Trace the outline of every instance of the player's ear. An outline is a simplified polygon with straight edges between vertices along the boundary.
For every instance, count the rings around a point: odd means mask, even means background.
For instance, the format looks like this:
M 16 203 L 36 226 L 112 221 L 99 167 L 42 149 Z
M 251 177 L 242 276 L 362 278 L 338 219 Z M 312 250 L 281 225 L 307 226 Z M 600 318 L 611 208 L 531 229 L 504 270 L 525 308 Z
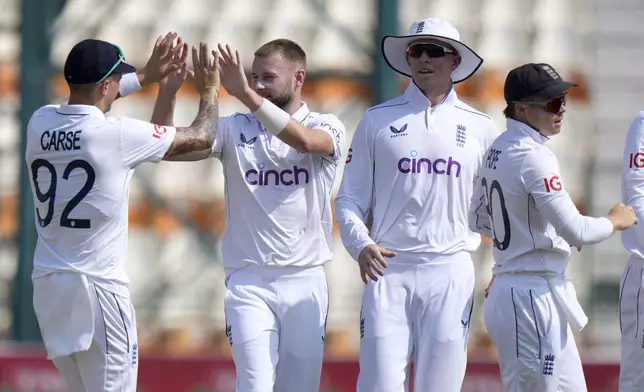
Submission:
M 527 105 L 516 103 L 514 104 L 515 113 L 516 117 L 521 119 L 525 118 L 527 111 Z
M 460 64 L 462 60 L 462 59 L 460 55 L 455 55 L 457 56 L 454 56 L 452 67 L 452 71 L 454 71 Z
M 306 71 L 303 69 L 298 69 L 297 71 L 296 69 L 295 75 L 296 87 L 302 87 L 303 84 L 306 76 Z
M 109 92 L 110 83 L 114 82 L 110 79 L 112 78 L 108 78 L 100 83 L 99 84 L 99 92 L 100 90 L 101 97 L 107 96 Z

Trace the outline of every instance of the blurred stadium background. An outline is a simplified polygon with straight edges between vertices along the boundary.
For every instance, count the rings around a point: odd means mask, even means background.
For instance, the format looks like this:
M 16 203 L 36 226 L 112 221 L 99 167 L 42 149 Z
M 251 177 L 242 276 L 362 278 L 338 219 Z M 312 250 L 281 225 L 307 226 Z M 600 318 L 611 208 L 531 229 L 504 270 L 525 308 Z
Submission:
M 249 67 L 254 50 L 266 41 L 283 36 L 298 41 L 307 52 L 309 66 L 304 98 L 313 110 L 333 112 L 346 124 L 348 147 L 355 127 L 366 107 L 400 93 L 408 83 L 385 68 L 379 54 L 382 34 L 405 33 L 412 20 L 432 16 L 448 19 L 459 29 L 463 41 L 479 52 L 486 62 L 474 77 L 456 87 L 462 99 L 492 116 L 504 130 L 502 85 L 509 69 L 526 62 L 547 62 L 580 86 L 571 92 L 563 134 L 549 143 L 563 167 L 565 184 L 581 211 L 592 215 L 604 214 L 621 196 L 620 180 L 623 139 L 631 120 L 644 106 L 644 23 L 643 0 L 63 0 L 0 0 L 0 277 L 0 391 L 63 391 L 60 378 L 40 351 L 38 330 L 31 308 L 31 259 L 35 238 L 31 197 L 22 159 L 22 134 L 32 110 L 45 103 L 60 102 L 69 94 L 61 72 L 67 52 L 82 38 L 100 38 L 120 45 L 130 63 L 143 67 L 157 36 L 170 30 L 179 32 L 188 42 L 228 43 L 238 48 Z M 223 282 L 219 242 L 224 227 L 223 178 L 219 161 L 212 159 L 204 162 L 147 164 L 137 170 L 131 188 L 128 268 L 133 302 L 138 313 L 141 364 L 140 387 L 141 391 L 233 391 L 234 372 L 224 331 Z M 620 334 L 617 310 L 620 277 L 627 258 L 617 235 L 609 241 L 575 252 L 569 270 L 591 322 L 577 337 L 591 391 L 615 391 Z M 323 387 L 324 392 L 354 390 L 357 369 L 356 358 L 359 341 L 359 310 L 362 285 L 355 264 L 343 248 L 336 231 L 335 257 L 327 266 L 331 297 Z M 477 303 L 469 347 L 471 362 L 463 391 L 501 391 L 493 348 L 482 323 L 482 294 L 491 274 L 490 244 L 486 240 L 477 254 Z M 148 88 L 115 104 L 111 114 L 150 119 L 156 92 L 155 88 Z M 191 86 L 183 87 L 178 98 L 175 124 L 189 124 L 197 110 L 198 98 Z M 223 92 L 220 111 L 224 115 L 245 109 Z

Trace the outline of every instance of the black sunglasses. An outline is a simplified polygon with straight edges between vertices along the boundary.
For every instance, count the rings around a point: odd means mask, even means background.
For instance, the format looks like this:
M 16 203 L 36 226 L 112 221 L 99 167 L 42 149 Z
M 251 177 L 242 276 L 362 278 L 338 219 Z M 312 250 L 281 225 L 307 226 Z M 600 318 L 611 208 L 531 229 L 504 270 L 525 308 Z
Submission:
M 533 106 L 538 106 L 544 108 L 548 112 L 553 114 L 557 114 L 562 112 L 566 102 L 567 95 L 566 94 L 554 98 L 548 101 L 519 101 L 515 103 L 518 103 Z
M 415 58 L 420 58 L 424 52 L 431 58 L 439 58 L 443 57 L 447 54 L 455 54 L 456 52 L 450 49 L 434 44 L 421 43 L 419 44 L 415 44 L 408 47 L 406 52 L 410 57 Z

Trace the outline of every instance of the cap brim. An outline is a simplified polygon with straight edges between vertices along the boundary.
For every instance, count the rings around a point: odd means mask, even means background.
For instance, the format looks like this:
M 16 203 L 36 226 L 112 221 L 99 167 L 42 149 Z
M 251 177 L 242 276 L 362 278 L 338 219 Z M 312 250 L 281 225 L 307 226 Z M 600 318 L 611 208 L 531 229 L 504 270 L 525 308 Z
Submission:
M 407 48 L 412 41 L 424 38 L 429 38 L 449 44 L 457 51 L 461 58 L 461 62 L 457 68 L 452 72 L 452 79 L 453 83 L 459 83 L 469 78 L 479 69 L 483 62 L 483 60 L 479 55 L 466 45 L 458 41 L 445 37 L 433 35 L 409 35 L 405 36 L 385 36 L 381 43 L 381 49 L 385 60 L 390 67 L 397 72 L 408 77 L 412 77 L 410 68 L 406 58 L 406 52 Z
M 125 74 L 132 73 L 136 72 L 136 68 L 133 66 L 124 62 L 121 62 L 114 70 L 111 74 Z
M 548 100 L 564 95 L 568 89 L 578 86 L 576 84 L 564 81 L 555 84 L 547 87 L 536 92 L 532 95 L 537 95 L 544 98 Z

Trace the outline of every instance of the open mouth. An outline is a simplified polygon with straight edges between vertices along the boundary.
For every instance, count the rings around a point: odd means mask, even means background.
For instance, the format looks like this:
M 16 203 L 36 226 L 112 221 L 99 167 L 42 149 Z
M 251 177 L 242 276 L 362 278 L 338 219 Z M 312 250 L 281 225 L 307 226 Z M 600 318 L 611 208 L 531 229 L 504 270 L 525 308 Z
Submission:
M 428 69 L 421 69 L 420 71 L 419 69 L 419 74 L 427 75 L 428 74 L 433 74 L 433 71 Z

